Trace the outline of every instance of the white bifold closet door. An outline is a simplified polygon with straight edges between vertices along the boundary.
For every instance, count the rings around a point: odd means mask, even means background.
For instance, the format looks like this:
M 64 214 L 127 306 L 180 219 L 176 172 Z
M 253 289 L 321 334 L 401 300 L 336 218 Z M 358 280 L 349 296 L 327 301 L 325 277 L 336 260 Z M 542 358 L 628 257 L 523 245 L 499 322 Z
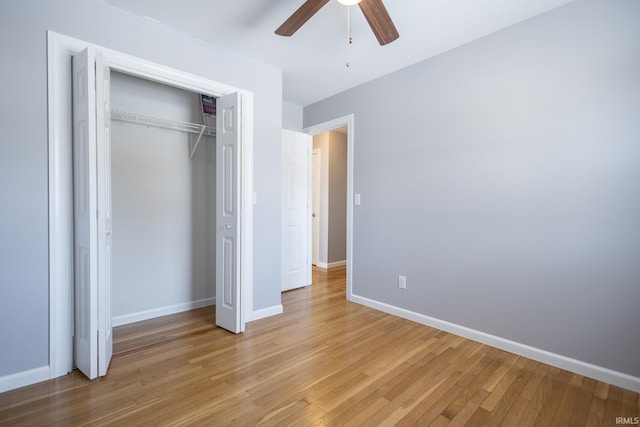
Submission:
M 111 301 L 112 242 L 110 107 L 109 69 L 94 48 L 87 48 L 73 58 L 73 123 L 74 193 L 74 292 L 75 298 L 74 363 L 90 380 L 106 374 L 113 352 Z M 235 333 L 244 332 L 244 323 L 240 301 L 240 251 L 241 199 L 240 195 L 241 173 L 241 119 L 240 94 L 235 93 L 218 99 L 216 167 L 217 186 L 216 191 L 216 325 Z
M 216 325 L 235 333 L 244 332 L 244 325 L 240 301 L 241 266 L 240 251 L 240 211 L 241 207 L 240 186 L 241 170 L 240 93 L 235 93 L 217 99 L 216 136 L 216 319 Z
M 73 58 L 73 131 L 74 183 L 74 285 L 75 303 L 74 358 L 75 366 L 90 379 L 105 375 L 112 357 L 111 293 L 111 207 L 109 70 L 94 49 L 88 48 Z

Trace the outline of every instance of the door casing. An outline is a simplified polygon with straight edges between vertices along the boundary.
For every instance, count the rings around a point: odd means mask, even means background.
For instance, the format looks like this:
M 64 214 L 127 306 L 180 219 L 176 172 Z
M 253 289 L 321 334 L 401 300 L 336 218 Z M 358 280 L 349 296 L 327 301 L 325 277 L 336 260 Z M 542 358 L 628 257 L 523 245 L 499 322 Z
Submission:
M 100 51 L 110 69 L 194 92 L 218 96 L 239 92 L 242 96 L 242 128 L 243 146 L 241 155 L 242 179 L 240 190 L 242 218 L 241 227 L 241 312 L 243 323 L 252 320 L 253 312 L 253 94 L 247 91 L 92 44 L 81 40 L 47 31 L 48 128 L 49 214 L 49 306 L 50 310 L 49 353 L 49 379 L 69 373 L 73 368 L 73 201 L 71 131 L 71 56 L 90 46 Z

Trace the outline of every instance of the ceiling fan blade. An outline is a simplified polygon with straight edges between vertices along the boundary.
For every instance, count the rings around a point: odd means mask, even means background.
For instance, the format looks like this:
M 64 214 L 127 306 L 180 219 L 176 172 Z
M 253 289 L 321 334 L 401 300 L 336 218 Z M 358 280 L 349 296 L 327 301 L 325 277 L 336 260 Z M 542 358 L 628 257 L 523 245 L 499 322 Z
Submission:
M 326 4 L 330 0 L 307 0 L 304 4 L 291 15 L 274 33 L 281 36 L 291 36 L 306 22 Z
M 395 26 L 382 1 L 383 0 L 363 0 L 358 4 L 361 10 L 374 33 L 380 45 L 385 45 L 395 40 L 400 36 Z

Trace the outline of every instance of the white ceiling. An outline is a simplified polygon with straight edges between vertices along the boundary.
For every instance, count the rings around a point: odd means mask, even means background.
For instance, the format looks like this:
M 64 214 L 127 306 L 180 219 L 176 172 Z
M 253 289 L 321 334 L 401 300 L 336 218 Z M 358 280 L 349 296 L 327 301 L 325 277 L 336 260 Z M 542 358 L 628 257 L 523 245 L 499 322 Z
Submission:
M 399 39 L 385 46 L 380 47 L 358 7 L 352 8 L 352 31 L 353 43 L 347 53 L 346 32 L 346 7 L 333 0 L 315 15 L 292 37 L 279 37 L 273 33 L 305 0 L 104 0 L 109 4 L 158 21 L 167 26 L 271 64 L 283 70 L 284 78 L 284 100 L 297 105 L 305 106 L 362 83 L 428 58 L 575 0 L 385 0 L 385 4 L 400 34 Z M 347 56 L 350 60 L 351 67 L 345 67 Z

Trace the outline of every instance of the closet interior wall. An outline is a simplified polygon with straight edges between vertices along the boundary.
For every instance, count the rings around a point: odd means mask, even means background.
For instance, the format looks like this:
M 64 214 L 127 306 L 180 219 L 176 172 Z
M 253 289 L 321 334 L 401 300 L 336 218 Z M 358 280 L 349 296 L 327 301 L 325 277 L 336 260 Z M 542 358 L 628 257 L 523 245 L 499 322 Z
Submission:
M 215 303 L 215 136 L 203 136 L 193 158 L 189 160 L 189 141 L 194 142 L 198 135 L 183 132 L 112 120 L 112 168 L 113 233 L 112 306 L 113 322 L 116 326 Z M 120 110 L 186 122 L 203 123 L 199 95 L 179 89 L 112 71 L 111 80 L 112 110 Z

